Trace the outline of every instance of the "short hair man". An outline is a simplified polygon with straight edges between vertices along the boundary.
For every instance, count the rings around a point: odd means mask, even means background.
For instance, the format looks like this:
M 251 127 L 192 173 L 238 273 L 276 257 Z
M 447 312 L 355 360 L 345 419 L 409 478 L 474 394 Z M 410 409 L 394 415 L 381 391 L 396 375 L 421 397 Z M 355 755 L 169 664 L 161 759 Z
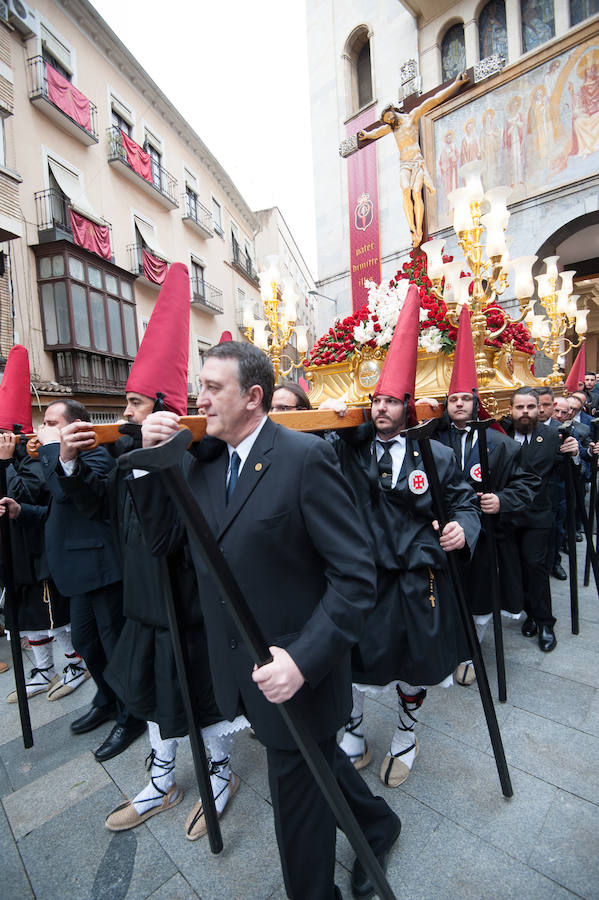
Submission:
M 557 643 L 554 631 L 555 619 L 552 614 L 549 575 L 554 553 L 551 542 L 552 508 L 549 495 L 551 474 L 557 469 L 561 474 L 564 455 L 575 456 L 578 452 L 578 445 L 575 438 L 568 438 L 560 445 L 558 430 L 538 422 L 538 393 L 534 388 L 522 387 L 514 391 L 510 399 L 511 424 L 506 430 L 521 446 L 521 465 L 540 476 L 541 482 L 533 504 L 527 509 L 512 516 L 525 596 L 525 611 L 527 616 L 522 628 L 523 635 L 529 637 L 538 635 L 539 647 L 544 652 L 552 651 Z
M 292 410 L 312 410 L 312 405 L 307 395 L 300 385 L 294 382 L 284 382 L 275 386 L 272 400 L 271 411 L 280 411 L 280 412 Z
M 231 342 L 214 347 L 206 353 L 197 404 L 207 415 L 207 433 L 223 442 L 217 458 L 203 463 L 190 457 L 184 468 L 191 492 L 197 499 L 245 597 L 267 639 L 273 662 L 255 670 L 201 557 L 195 557 L 217 701 L 224 715 L 233 719 L 243 708 L 258 738 L 266 745 L 269 776 L 278 844 L 288 896 L 330 899 L 337 895 L 333 885 L 335 854 L 335 820 L 275 706 L 294 697 L 331 765 L 373 849 L 383 864 L 399 833 L 399 820 L 382 799 L 374 797 L 336 744 L 336 731 L 347 719 L 351 705 L 349 651 L 360 635 L 365 612 L 374 603 L 374 570 L 365 540 L 358 526 L 352 492 L 338 470 L 331 446 L 323 440 L 277 426 L 268 419 L 275 377 L 268 357 L 250 344 Z M 183 537 L 171 506 L 155 492 L 145 492 L 146 507 L 138 493 L 152 476 L 134 481 L 133 494 L 143 516 L 148 539 L 156 552 L 163 552 Z M 165 413 L 150 415 L 142 427 L 145 445 L 160 443 L 177 428 L 177 416 Z M 367 877 L 356 860 L 352 877 L 354 892 L 369 886 Z

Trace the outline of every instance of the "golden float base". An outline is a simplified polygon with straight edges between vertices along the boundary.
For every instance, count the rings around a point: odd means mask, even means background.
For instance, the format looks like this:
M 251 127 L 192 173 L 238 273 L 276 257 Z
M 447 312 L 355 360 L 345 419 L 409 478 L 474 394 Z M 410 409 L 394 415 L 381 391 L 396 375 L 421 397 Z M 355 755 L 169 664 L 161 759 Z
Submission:
M 328 398 L 343 398 L 351 406 L 370 406 L 370 396 L 376 386 L 387 350 L 364 347 L 354 352 L 350 359 L 334 364 L 306 367 L 305 376 L 310 384 L 309 396 L 313 406 L 317 407 Z M 495 349 L 488 347 L 485 351 L 489 367 L 493 369 L 495 375 L 480 392 L 489 413 L 494 416 L 505 414 L 508 409 L 509 396 L 518 386 L 527 385 L 540 388 L 543 382 L 531 374 L 530 368 L 533 358 L 527 354 L 507 348 Z M 442 403 L 448 391 L 453 365 L 454 354 L 431 354 L 419 348 L 416 381 L 416 398 L 433 397 Z

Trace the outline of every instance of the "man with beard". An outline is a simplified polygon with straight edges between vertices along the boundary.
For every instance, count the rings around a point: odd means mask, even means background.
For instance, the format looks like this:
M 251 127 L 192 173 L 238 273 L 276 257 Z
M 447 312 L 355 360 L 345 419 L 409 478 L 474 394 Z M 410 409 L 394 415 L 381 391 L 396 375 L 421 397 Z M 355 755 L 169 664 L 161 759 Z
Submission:
M 352 656 L 353 709 L 340 746 L 359 770 L 370 762 L 371 755 L 362 726 L 365 692 L 376 696 L 386 685 L 395 684 L 398 697 L 398 723 L 378 776 L 387 787 L 397 787 L 408 778 L 420 749 L 414 728 L 429 685 L 452 686 L 454 669 L 469 655 L 456 599 L 448 571 L 446 552 L 459 551 L 464 563 L 469 561 L 481 529 L 475 495 L 459 474 L 453 451 L 434 441 L 431 446 L 449 519 L 440 537 L 435 527 L 430 491 L 417 442 L 403 438 L 400 433 L 415 422 L 413 403 L 415 385 L 420 299 L 416 287 L 409 288 L 372 401 L 372 422 L 340 432 L 334 444 L 343 472 L 357 495 L 361 529 L 367 537 L 377 569 L 377 603 L 367 617 L 365 631 Z M 343 401 L 329 400 L 323 406 L 344 415 Z
M 551 541 L 552 511 L 549 493 L 551 476 L 554 471 L 562 473 L 564 455 L 577 456 L 578 444 L 574 437 L 568 437 L 561 444 L 557 430 L 538 422 L 538 393 L 534 388 L 522 387 L 514 392 L 510 400 L 511 424 L 506 428 L 513 438 L 522 445 L 520 458 L 522 466 L 536 474 L 542 479 L 534 501 L 527 509 L 512 516 L 512 523 L 515 528 L 515 539 L 521 563 L 526 619 L 522 626 L 522 634 L 527 637 L 538 635 L 539 648 L 544 652 L 552 651 L 557 643 L 554 631 L 555 619 L 552 614 L 549 577 L 550 567 L 553 560 L 553 549 Z

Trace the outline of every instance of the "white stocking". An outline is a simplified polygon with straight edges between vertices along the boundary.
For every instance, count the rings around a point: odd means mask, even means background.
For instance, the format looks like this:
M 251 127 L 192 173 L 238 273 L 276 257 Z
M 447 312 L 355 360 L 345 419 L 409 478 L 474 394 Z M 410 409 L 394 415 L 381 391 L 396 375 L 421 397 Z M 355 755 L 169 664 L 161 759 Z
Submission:
M 162 804 L 164 795 L 175 783 L 175 763 L 177 747 L 179 742 L 177 738 L 162 740 L 158 723 L 148 722 L 148 729 L 151 752 L 146 761 L 150 774 L 150 783 L 134 798 L 133 803 L 138 814 L 141 815 L 156 806 Z M 178 794 L 177 790 L 172 799 L 174 800 Z
M 352 685 L 352 699 L 353 703 L 352 710 L 349 722 L 346 724 L 343 736 L 339 746 L 350 759 L 357 759 L 363 756 L 365 749 L 365 744 L 364 729 L 362 728 L 365 693 Z
M 27 635 L 35 661 L 35 668 L 44 671 L 46 677 L 49 681 L 55 674 L 53 654 L 53 639 L 46 636 L 42 633 L 45 636 L 39 637 L 34 633 L 30 633 Z
M 229 800 L 229 790 L 231 775 L 230 763 L 233 740 L 233 733 L 204 736 L 206 753 L 210 761 L 210 773 L 211 785 L 217 812 L 220 816 Z
M 399 722 L 393 737 L 390 751 L 391 755 L 400 755 L 403 763 L 411 769 L 415 758 L 416 752 L 414 729 L 417 720 L 415 713 L 421 706 L 427 693 L 423 688 L 410 685 L 400 681 L 397 686 L 399 713 Z
M 81 658 L 77 653 L 73 647 L 71 639 L 71 633 L 70 626 L 64 626 L 63 628 L 55 630 L 54 635 L 56 641 L 65 656 L 65 665 L 72 664 L 81 664 Z

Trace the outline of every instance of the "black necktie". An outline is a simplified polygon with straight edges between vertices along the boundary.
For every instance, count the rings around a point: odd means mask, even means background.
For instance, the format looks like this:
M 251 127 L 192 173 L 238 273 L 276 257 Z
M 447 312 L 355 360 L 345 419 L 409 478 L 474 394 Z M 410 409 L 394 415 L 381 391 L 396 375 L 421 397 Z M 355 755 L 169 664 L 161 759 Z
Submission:
M 382 447 L 384 452 L 378 461 L 379 483 L 383 489 L 392 489 L 393 464 L 390 449 L 397 441 L 393 440 L 386 442 L 378 440 L 378 444 Z
M 230 462 L 230 472 L 226 492 L 227 503 L 229 502 L 238 479 L 240 461 L 241 461 L 237 451 L 233 451 Z

